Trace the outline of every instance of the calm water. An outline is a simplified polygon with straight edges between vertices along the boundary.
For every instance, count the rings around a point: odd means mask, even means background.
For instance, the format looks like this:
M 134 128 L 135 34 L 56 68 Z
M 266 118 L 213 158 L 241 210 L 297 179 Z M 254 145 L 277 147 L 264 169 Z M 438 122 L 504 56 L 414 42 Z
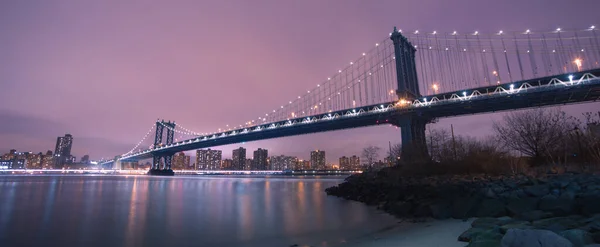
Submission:
M 343 178 L 321 177 L 295 178 L 291 177 L 158 177 L 136 176 L 0 176 L 0 246 L 217 246 L 289 246 L 293 244 L 320 246 L 334 246 L 380 230 L 396 222 L 393 218 L 361 204 L 327 196 L 323 189 L 341 182 Z

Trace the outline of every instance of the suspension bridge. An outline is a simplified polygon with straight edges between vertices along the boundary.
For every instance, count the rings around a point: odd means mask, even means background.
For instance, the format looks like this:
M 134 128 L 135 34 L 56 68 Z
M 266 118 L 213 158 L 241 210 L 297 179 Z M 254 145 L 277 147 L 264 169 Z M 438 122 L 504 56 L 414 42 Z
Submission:
M 215 132 L 200 133 L 170 121 L 157 120 L 139 143 L 129 151 L 103 163 L 113 163 L 117 168 L 120 162 L 153 159 L 151 171 L 157 174 L 171 174 L 172 157 L 177 152 L 250 141 L 376 125 L 395 125 L 401 129 L 402 159 L 409 161 L 427 156 L 425 129 L 427 124 L 439 118 L 508 110 L 596 101 L 600 99 L 600 48 L 597 28 L 592 26 L 584 29 L 537 31 L 526 30 L 514 32 L 501 31 L 489 33 L 475 31 L 467 33 L 451 32 L 404 32 L 395 28 L 387 37 L 311 89 L 257 117 L 237 126 L 228 126 Z M 145 141 L 150 141 L 153 136 L 153 142 L 146 146 Z

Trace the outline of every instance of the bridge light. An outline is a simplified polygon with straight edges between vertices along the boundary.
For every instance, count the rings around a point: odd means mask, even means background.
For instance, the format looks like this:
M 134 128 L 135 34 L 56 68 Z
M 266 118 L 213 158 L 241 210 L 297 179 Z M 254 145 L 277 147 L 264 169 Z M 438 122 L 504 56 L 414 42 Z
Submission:
M 478 35 L 478 31 L 476 31 L 475 30 L 474 35 Z
M 432 35 L 433 33 L 433 35 L 437 34 L 437 31 L 433 31 Z
M 570 81 L 571 79 L 571 82 L 574 77 L 573 75 L 569 75 L 568 77 Z
M 561 31 L 561 28 L 557 28 L 556 31 L 559 32 Z
M 380 105 L 381 108 L 385 107 L 383 106 L 385 105 Z
M 582 60 L 580 58 L 576 58 L 573 62 L 577 67 L 578 71 L 580 71 L 582 66 Z
M 452 35 L 457 35 L 457 31 L 453 31 Z
M 466 96 L 468 94 L 464 91 L 462 92 L 463 96 Z
M 593 24 L 590 28 L 590 30 L 594 30 L 595 28 L 595 26 Z
M 427 99 L 427 98 L 423 98 L 423 99 L 426 103 Z
M 367 53 L 362 53 L 362 56 L 365 56 L 366 54 Z
M 376 42 L 375 46 L 379 46 L 378 42 L 377 44 Z
M 432 87 L 435 93 L 437 94 L 439 88 L 438 84 L 433 84 Z
M 510 84 L 510 88 L 511 90 L 514 89 L 514 84 Z
M 418 34 L 420 32 L 417 30 L 413 33 Z
M 503 32 L 501 29 L 498 34 L 500 35 L 504 33 Z
M 527 29 L 525 33 L 528 34 L 531 32 L 530 29 Z

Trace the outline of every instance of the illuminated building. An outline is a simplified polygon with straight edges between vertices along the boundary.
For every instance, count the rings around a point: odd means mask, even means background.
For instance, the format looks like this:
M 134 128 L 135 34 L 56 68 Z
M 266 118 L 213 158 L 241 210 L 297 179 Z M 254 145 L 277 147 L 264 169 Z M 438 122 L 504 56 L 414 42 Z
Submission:
M 255 152 L 254 150 L 253 160 L 253 164 L 251 168 L 251 170 L 267 170 L 268 166 L 267 161 L 268 154 L 268 150 L 259 148 Z
M 326 168 L 326 164 L 325 151 L 315 150 L 317 151 L 311 151 L 310 156 L 310 161 L 311 169 L 316 170 L 325 170 Z
M 172 163 L 172 169 L 175 170 L 186 170 L 189 168 L 190 160 L 190 156 L 185 155 L 185 153 L 183 152 L 178 152 L 173 156 Z
M 297 166 L 298 160 L 296 157 L 280 155 L 281 156 L 272 156 L 270 159 L 271 170 L 290 170 L 297 169 Z
M 206 150 L 200 149 L 196 151 L 196 170 L 220 170 L 221 168 L 222 151 L 220 150 L 214 150 L 208 149 Z
M 246 149 L 245 149 L 241 147 L 232 151 L 232 170 L 245 170 L 246 156 Z

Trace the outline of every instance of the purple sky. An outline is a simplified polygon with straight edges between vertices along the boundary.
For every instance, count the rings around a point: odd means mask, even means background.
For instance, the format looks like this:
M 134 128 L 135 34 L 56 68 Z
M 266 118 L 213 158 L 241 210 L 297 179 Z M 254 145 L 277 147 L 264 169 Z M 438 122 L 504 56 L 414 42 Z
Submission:
M 599 0 L 513 0 L 493 1 L 471 0 L 367 1 L 283 1 L 277 0 L 229 1 L 116 1 L 15 1 L 0 1 L 0 121 L 0 154 L 14 148 L 22 151 L 37 151 L 53 150 L 57 136 L 71 133 L 74 137 L 73 153 L 78 157 L 89 153 L 93 159 L 112 156 L 129 151 L 143 136 L 157 118 L 172 120 L 198 132 L 211 132 L 228 124 L 237 125 L 261 115 L 319 83 L 386 36 L 394 26 L 406 30 L 452 31 L 547 30 L 558 28 L 585 28 L 600 23 L 596 12 L 600 7 Z M 387 141 L 400 142 L 400 131 L 392 127 L 371 127 L 218 147 L 229 158 L 232 149 L 241 145 L 251 150 L 261 147 L 269 149 L 269 155 L 289 154 L 308 159 L 310 149 L 326 149 L 328 162 L 337 162 L 338 156 L 358 154 L 365 145 L 387 146 Z M 502 115 L 488 114 L 441 120 L 429 128 L 448 128 L 453 123 L 457 133 L 484 136 L 490 134 L 492 122 Z M 600 109 L 600 103 L 562 107 L 577 117 L 581 112 Z

